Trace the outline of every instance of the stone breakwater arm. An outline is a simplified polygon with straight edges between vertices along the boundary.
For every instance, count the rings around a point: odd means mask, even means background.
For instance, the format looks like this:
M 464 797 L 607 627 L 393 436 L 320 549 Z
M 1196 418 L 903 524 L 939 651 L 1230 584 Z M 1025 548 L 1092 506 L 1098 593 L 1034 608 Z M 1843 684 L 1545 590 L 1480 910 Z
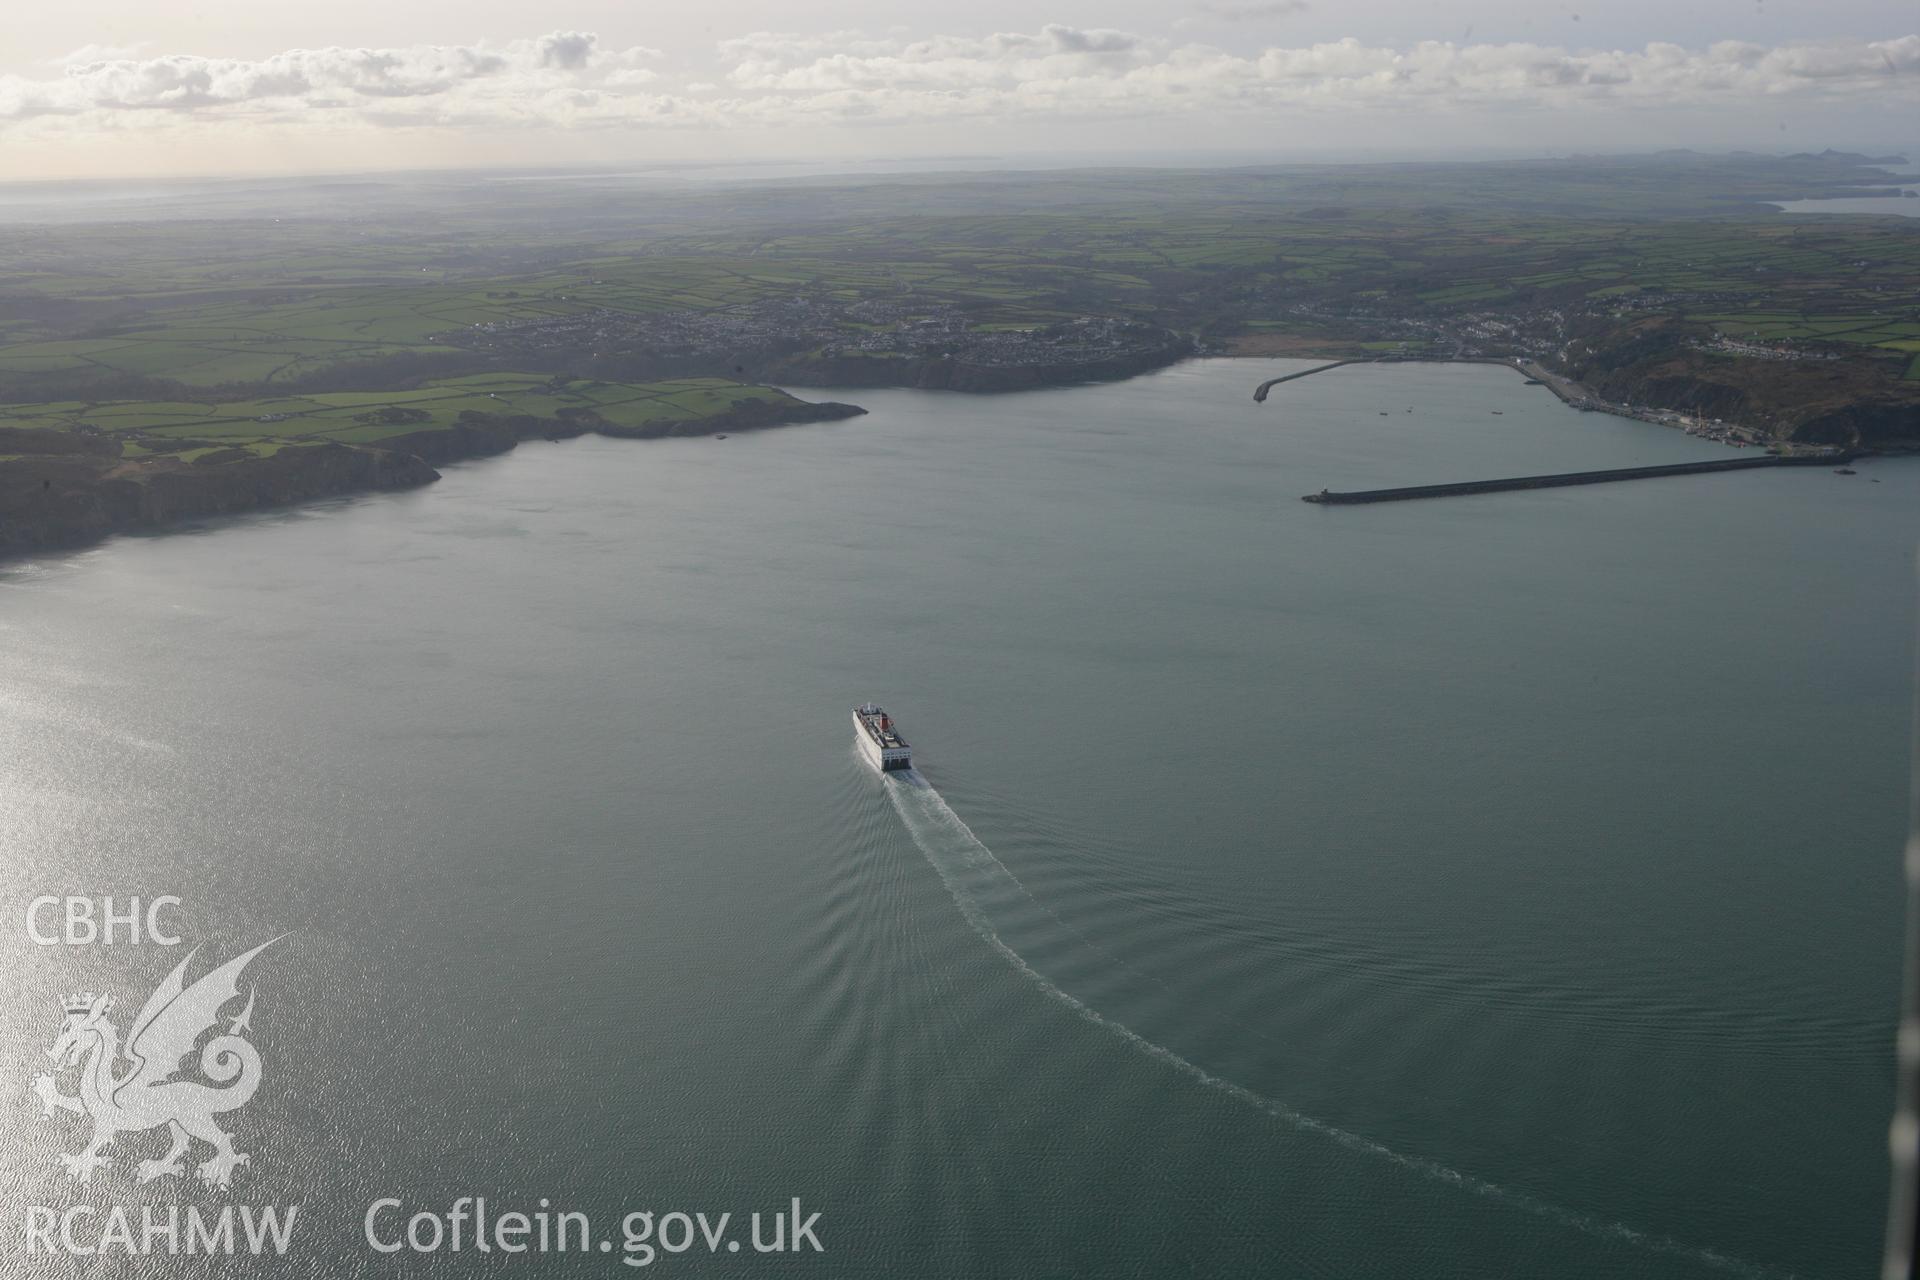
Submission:
M 1270 379 L 1260 384 L 1255 391 L 1253 398 L 1256 403 L 1264 403 L 1272 387 L 1282 383 L 1298 379 L 1346 365 L 1358 363 L 1372 363 L 1368 360 L 1342 359 L 1308 369 Z

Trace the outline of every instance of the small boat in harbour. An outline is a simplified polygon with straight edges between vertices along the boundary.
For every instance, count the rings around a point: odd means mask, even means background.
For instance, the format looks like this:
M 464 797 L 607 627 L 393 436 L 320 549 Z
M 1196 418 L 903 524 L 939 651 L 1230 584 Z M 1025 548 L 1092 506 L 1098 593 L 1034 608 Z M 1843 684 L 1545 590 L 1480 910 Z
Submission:
M 887 713 L 876 704 L 869 702 L 854 709 L 852 714 L 858 744 L 865 759 L 878 770 L 885 772 L 911 769 L 911 753 L 909 745 L 900 735 Z

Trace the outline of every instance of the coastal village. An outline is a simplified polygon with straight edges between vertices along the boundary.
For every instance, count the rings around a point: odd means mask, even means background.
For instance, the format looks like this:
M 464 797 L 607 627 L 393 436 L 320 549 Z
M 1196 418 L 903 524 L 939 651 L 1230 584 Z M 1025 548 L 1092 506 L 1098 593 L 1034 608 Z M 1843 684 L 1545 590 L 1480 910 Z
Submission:
M 949 359 L 981 367 L 1093 365 L 1130 356 L 1147 356 L 1170 347 L 1174 336 L 1160 326 L 1112 316 L 1082 315 L 1061 323 L 1041 325 L 980 325 L 953 305 L 914 305 L 883 298 L 852 303 L 803 291 L 719 309 L 640 313 L 604 308 L 572 315 L 486 323 L 434 335 L 432 340 L 473 350 L 589 357 L 632 354 L 724 368 L 746 361 L 809 353 L 827 359 L 849 356 L 915 359 Z

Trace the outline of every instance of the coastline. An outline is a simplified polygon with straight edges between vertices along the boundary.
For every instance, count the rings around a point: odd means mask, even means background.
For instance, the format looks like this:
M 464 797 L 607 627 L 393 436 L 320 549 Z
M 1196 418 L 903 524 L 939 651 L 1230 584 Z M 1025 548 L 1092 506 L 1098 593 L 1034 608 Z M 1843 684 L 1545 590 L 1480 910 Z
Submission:
M 1323 361 L 1335 363 L 1447 363 L 1503 365 L 1546 387 L 1570 407 L 1586 412 L 1600 412 L 1682 430 L 1697 437 L 1739 448 L 1840 450 L 1860 454 L 1905 454 L 1920 451 L 1920 406 L 1913 403 L 1908 380 L 1889 381 L 1880 373 L 1827 362 L 1822 377 L 1807 377 L 1803 365 L 1787 360 L 1734 360 L 1696 347 L 1664 348 L 1650 356 L 1591 366 L 1575 374 L 1553 370 L 1536 358 L 1519 354 L 1436 354 L 1372 351 L 1351 342 L 1261 334 L 1227 340 L 1221 355 Z M 1269 385 L 1290 380 L 1295 374 L 1268 380 Z
M 1401 355 L 1355 356 L 1330 354 L 1339 348 L 1326 347 L 1327 364 L 1262 381 L 1252 395 L 1256 403 L 1264 403 L 1275 386 L 1335 368 L 1359 364 L 1472 364 L 1501 366 L 1520 374 L 1530 384 L 1544 387 L 1568 407 L 1584 412 L 1597 412 L 1679 430 L 1698 438 L 1736 448 L 1762 447 L 1771 452 L 1828 454 L 1838 451 L 1855 455 L 1903 451 L 1896 447 L 1853 445 L 1842 447 L 1825 442 L 1814 443 L 1775 439 L 1761 429 L 1688 414 L 1683 410 L 1614 402 L 1583 382 L 1551 370 L 1523 356 L 1435 356 Z M 1280 356 L 1234 356 L 1230 358 L 1321 358 L 1304 350 Z
M 157 532 L 203 519 L 283 508 L 324 498 L 419 488 L 441 478 L 438 466 L 505 453 L 529 439 L 559 440 L 591 434 L 627 439 L 671 438 L 751 431 L 859 416 L 867 411 L 851 403 L 747 400 L 708 416 L 656 420 L 641 426 L 620 425 L 589 412 L 567 412 L 555 417 L 463 413 L 453 426 L 392 436 L 375 443 L 294 443 L 262 457 L 237 450 L 217 450 L 189 461 L 169 456 L 122 459 L 117 443 L 98 437 L 46 431 L 40 452 L 0 454 L 0 563 L 36 552 L 83 549 L 122 533 Z M 0 447 L 19 448 L 20 432 Z
M 743 399 L 713 414 L 630 423 L 614 422 L 588 408 L 563 408 L 550 416 L 466 410 L 452 423 L 354 443 L 294 439 L 265 457 L 240 449 L 209 449 L 190 457 L 122 457 L 122 445 L 108 435 L 0 428 L 0 563 L 38 552 L 82 549 L 122 533 L 157 532 L 209 518 L 254 513 L 326 498 L 420 487 L 440 479 L 439 466 L 509 452 L 525 439 L 561 440 L 588 434 L 636 440 L 745 432 L 860 416 L 867 411 L 855 404 L 803 400 L 783 392 L 780 400 Z M 1191 341 L 1180 339 L 1105 360 L 1065 365 L 977 365 L 957 359 L 791 359 L 761 373 L 765 381 L 803 389 L 808 385 L 894 387 L 990 394 L 1123 380 L 1180 363 L 1196 354 Z
M 59 440 L 58 452 L 0 455 L 0 563 L 36 552 L 82 549 L 121 533 L 156 532 L 213 517 L 254 513 L 334 497 L 423 487 L 441 478 L 437 467 L 509 452 L 525 439 L 564 440 L 588 434 L 639 440 L 743 432 L 855 417 L 867 411 L 855 404 L 785 400 L 742 400 L 713 415 L 657 420 L 637 426 L 614 423 L 591 411 L 564 409 L 554 416 L 465 412 L 451 425 L 393 435 L 373 443 L 296 443 L 266 457 L 236 456 L 232 449 L 190 461 L 167 457 L 121 459 L 99 438 L 47 432 Z M 1329 364 L 1263 381 L 1253 399 L 1284 382 L 1352 364 L 1481 364 L 1509 368 L 1571 407 L 1666 426 L 1737 448 L 1779 445 L 1750 428 L 1706 429 L 1679 411 L 1612 403 L 1581 383 L 1518 356 L 1363 355 L 1329 343 L 1316 352 L 1301 348 L 1278 354 L 1194 351 L 1097 376 L 1049 377 L 1061 370 L 1027 370 L 1034 380 L 988 387 L 960 379 L 865 380 L 863 385 L 971 392 L 1079 385 L 1091 380 L 1125 380 L 1197 359 L 1325 358 Z M 0 451 L 15 446 L 0 438 Z

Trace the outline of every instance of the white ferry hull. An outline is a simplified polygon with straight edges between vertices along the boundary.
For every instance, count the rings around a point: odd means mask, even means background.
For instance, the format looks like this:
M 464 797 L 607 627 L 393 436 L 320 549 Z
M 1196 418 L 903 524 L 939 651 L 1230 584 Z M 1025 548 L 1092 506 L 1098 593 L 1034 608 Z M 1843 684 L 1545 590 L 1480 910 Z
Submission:
M 876 734 L 875 727 L 869 719 L 864 718 L 860 709 L 856 709 L 852 716 L 858 746 L 863 758 L 877 770 L 884 772 L 911 769 L 911 749 L 894 734 L 893 739 L 899 745 L 885 745 Z

